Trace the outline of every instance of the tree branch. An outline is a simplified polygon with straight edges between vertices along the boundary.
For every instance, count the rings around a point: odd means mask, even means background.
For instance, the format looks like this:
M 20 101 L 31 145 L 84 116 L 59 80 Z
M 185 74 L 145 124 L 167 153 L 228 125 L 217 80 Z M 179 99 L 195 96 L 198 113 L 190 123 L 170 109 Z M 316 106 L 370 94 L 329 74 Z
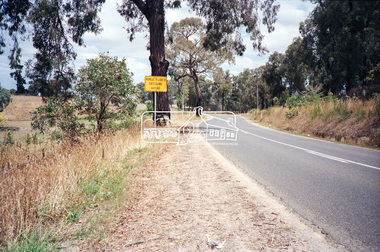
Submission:
M 132 0 L 132 1 L 144 15 L 147 19 L 149 14 L 147 8 L 147 4 L 145 3 L 141 0 Z

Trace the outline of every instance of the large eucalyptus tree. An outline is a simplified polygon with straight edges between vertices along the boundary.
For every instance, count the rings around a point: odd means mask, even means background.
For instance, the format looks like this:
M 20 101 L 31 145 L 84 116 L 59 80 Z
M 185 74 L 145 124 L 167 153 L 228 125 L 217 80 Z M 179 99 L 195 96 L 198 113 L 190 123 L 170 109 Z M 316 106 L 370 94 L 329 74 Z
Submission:
M 206 18 L 206 31 L 203 46 L 211 50 L 217 50 L 222 49 L 237 54 L 242 55 L 246 48 L 240 33 L 242 28 L 249 34 L 253 43 L 253 47 L 261 52 L 265 52 L 266 50 L 262 43 L 263 36 L 259 28 L 260 18 L 259 12 L 261 11 L 262 23 L 267 26 L 269 32 L 274 30 L 274 24 L 279 7 L 274 0 L 231 0 L 227 1 L 213 0 L 206 1 L 201 0 L 123 0 L 122 5 L 118 9 L 121 15 L 124 16 L 128 24 L 127 31 L 130 35 L 130 40 L 133 40 L 135 33 L 148 31 L 150 40 L 149 44 L 151 68 L 151 74 L 159 76 L 167 76 L 169 64 L 165 57 L 165 49 L 164 45 L 165 37 L 165 8 L 180 8 L 182 3 L 186 2 L 190 9 L 194 11 L 200 17 Z M 168 97 L 167 93 L 159 93 L 158 97 L 157 111 L 169 111 Z
M 170 69 L 169 71 L 176 81 L 188 77 L 193 80 L 196 96 L 196 107 L 201 106 L 202 91 L 199 84 L 199 79 L 200 75 L 209 74 L 215 72 L 226 60 L 233 61 L 233 54 L 229 51 L 219 49 L 217 50 L 208 50 L 203 46 L 206 37 L 205 30 L 205 26 L 200 18 L 186 18 L 178 22 L 173 23 L 170 29 L 168 38 L 167 39 L 168 43 L 166 49 L 166 54 L 170 63 Z M 196 115 L 200 115 L 198 110 Z
M 216 50 L 220 48 L 242 55 L 246 47 L 240 34 L 243 30 L 250 35 L 253 47 L 261 52 L 265 51 L 262 41 L 263 37 L 259 27 L 260 22 L 267 26 L 269 32 L 273 31 L 279 6 L 274 0 L 210 0 L 206 1 L 202 0 L 125 0 L 117 9 L 127 22 L 127 30 L 132 41 L 136 32 L 144 32 L 148 31 L 151 68 L 151 75 L 167 76 L 168 62 L 165 58 L 165 8 L 179 8 L 184 2 L 199 16 L 206 19 L 206 38 L 204 44 L 207 49 Z M 0 3 L 0 30 L 8 31 L 11 37 L 19 32 L 24 32 L 27 27 L 24 23 L 27 18 L 34 28 L 35 45 L 40 52 L 36 57 L 41 64 L 33 65 L 34 69 L 43 77 L 52 76 L 62 77 L 60 70 L 56 74 L 51 72 L 52 67 L 58 70 L 63 68 L 53 64 L 49 61 L 49 57 L 59 55 L 63 57 L 68 57 L 69 61 L 76 56 L 72 49 L 69 38 L 76 43 L 83 44 L 83 34 L 88 31 L 97 33 L 100 29 L 100 23 L 97 14 L 105 0 L 5 0 Z M 167 93 L 161 93 L 158 97 L 158 105 L 157 110 L 162 111 L 169 110 Z M 0 37 L 0 51 L 5 44 Z M 51 42 L 51 38 L 56 38 L 56 43 Z M 65 65 L 68 62 L 59 58 Z M 46 75 L 46 71 L 50 71 L 51 75 Z M 45 33 L 49 36 L 38 36 Z M 70 73 L 68 69 L 62 73 Z M 61 78 L 63 84 L 66 78 Z M 42 11 L 32 11 L 37 9 Z

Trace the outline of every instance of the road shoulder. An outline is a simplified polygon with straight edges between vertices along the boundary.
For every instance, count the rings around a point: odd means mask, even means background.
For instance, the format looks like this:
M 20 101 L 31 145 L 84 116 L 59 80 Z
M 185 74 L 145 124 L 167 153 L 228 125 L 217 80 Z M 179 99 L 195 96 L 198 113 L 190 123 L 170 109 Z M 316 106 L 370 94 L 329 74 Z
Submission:
M 207 143 L 203 143 L 183 146 L 170 145 L 160 158 L 152 161 L 149 165 L 142 167 L 136 179 L 139 190 L 138 196 L 133 207 L 127 206 L 118 217 L 117 225 L 110 231 L 111 235 L 100 242 L 98 248 L 102 250 L 133 251 L 205 251 L 211 249 L 207 243 L 207 235 L 215 242 L 224 246 L 219 251 L 295 250 L 300 251 L 334 251 L 321 233 L 316 232 L 301 222 L 296 215 L 287 210 L 283 205 L 269 196 L 265 191 Z

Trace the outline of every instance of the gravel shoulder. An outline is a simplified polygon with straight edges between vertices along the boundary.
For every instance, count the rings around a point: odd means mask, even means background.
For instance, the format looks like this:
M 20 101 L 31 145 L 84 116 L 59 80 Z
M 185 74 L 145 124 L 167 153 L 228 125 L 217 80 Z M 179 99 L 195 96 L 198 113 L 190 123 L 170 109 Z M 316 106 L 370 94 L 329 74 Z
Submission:
M 269 195 L 256 183 L 215 150 L 211 145 L 206 142 L 183 146 L 167 145 L 165 151 L 160 158 L 156 158 L 137 172 L 134 186 L 136 195 L 134 204 L 126 204 L 125 210 L 118 215 L 116 224 L 112 229 L 109 236 L 99 242 L 97 248 L 101 251 L 212 251 L 206 235 L 219 245 L 223 244 L 223 248 L 214 248 L 219 251 L 336 251 L 336 249 L 328 244 L 323 234 L 315 231 L 301 222 L 298 217 Z

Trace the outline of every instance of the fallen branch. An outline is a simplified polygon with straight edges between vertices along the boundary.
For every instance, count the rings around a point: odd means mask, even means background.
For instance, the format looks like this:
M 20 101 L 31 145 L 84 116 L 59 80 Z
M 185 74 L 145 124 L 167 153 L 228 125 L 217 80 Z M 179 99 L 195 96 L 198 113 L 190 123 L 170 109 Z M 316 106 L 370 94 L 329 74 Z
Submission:
M 162 237 L 157 237 L 155 238 L 150 238 L 146 240 L 138 241 L 130 243 L 124 245 L 123 248 L 124 248 L 140 244 L 148 242 L 148 241 L 160 239 Z

